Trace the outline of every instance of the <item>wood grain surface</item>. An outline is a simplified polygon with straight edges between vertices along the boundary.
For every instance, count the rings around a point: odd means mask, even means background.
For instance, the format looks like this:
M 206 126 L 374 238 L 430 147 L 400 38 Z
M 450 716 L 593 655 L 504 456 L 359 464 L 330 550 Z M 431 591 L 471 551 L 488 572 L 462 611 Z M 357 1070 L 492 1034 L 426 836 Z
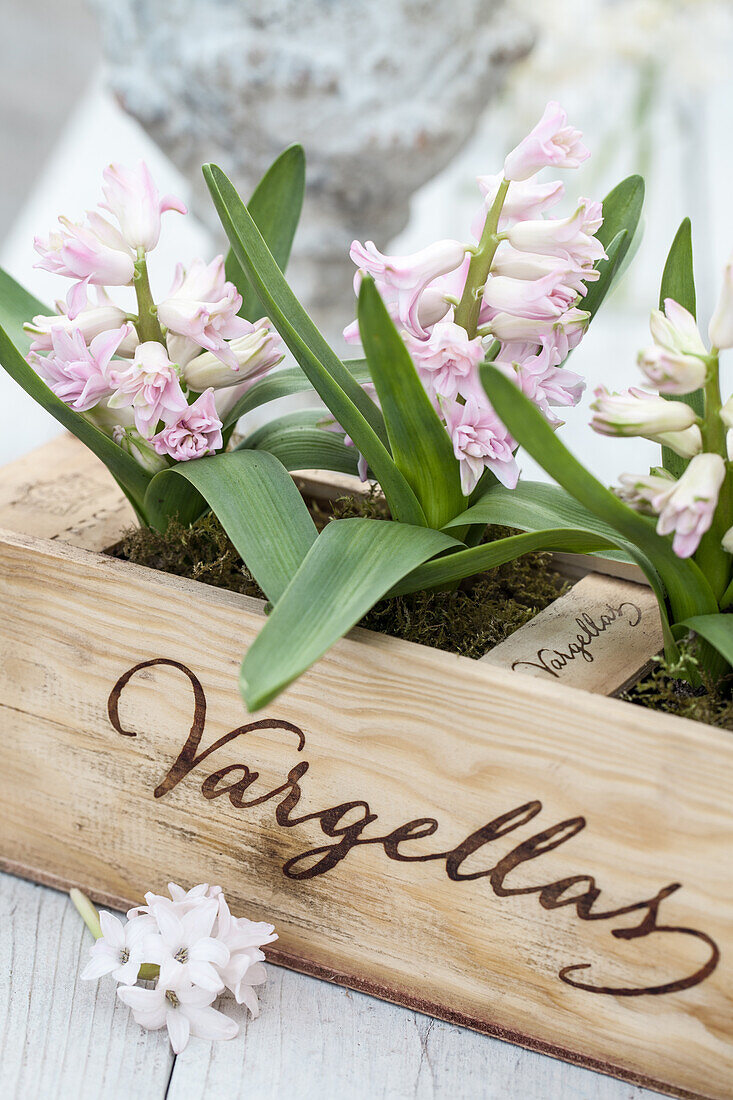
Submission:
M 235 687 L 239 657 L 263 621 L 258 601 L 150 571 L 55 542 L 8 534 L 0 542 L 0 712 L 6 732 L 0 790 L 4 820 L 1 851 L 6 866 L 127 903 L 169 880 L 222 882 L 236 909 L 276 922 L 282 936 L 271 956 L 283 963 L 561 1057 L 688 1096 L 728 1097 L 733 1070 L 732 1003 L 733 893 L 731 874 L 733 743 L 725 732 L 356 629 L 262 715 L 246 716 Z
M 233 1042 L 211 1043 L 194 1037 L 180 1056 L 172 1054 L 166 1031 L 146 1032 L 138 1026 L 115 995 L 116 983 L 109 977 L 98 982 L 81 981 L 79 975 L 92 941 L 67 895 L 0 873 L 0 1001 L 4 1020 L 0 1032 L 0 1095 L 27 1100 L 208 1100 L 219 1095 L 230 1100 L 278 1100 L 289 1095 L 304 1100 L 504 1100 L 652 1100 L 655 1094 L 563 1062 L 516 1048 L 490 1037 L 279 967 L 267 965 L 267 983 L 257 989 L 262 1013 L 255 1020 L 227 994 L 219 1004 L 240 1025 L 240 1034 Z
M 650 587 L 592 572 L 583 577 L 565 594 L 484 656 L 481 660 L 516 671 L 605 695 L 615 694 L 639 679 L 639 674 L 663 648 L 663 634 L 657 601 Z
M 135 522 L 133 510 L 105 466 L 73 435 L 66 433 L 0 469 L 0 527 L 44 538 L 56 538 L 90 550 L 102 551 L 117 541 L 122 530 Z

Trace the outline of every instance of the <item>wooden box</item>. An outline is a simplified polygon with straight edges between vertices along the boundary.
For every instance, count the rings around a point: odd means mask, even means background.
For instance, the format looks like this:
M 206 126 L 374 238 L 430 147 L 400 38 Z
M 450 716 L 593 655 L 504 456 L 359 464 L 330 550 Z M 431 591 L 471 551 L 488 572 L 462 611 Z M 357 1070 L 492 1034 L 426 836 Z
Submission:
M 0 708 L 2 740 L 0 857 L 3 868 L 56 886 L 80 886 L 101 902 L 124 907 L 170 881 L 221 883 L 237 912 L 274 922 L 281 937 L 268 955 L 274 961 L 620 1077 L 682 1096 L 731 1097 L 733 1090 L 733 741 L 729 734 L 571 687 L 563 669 L 528 677 L 486 661 L 473 661 L 356 629 L 263 713 L 247 716 L 236 688 L 239 659 L 263 621 L 259 601 L 148 570 L 101 554 L 132 518 L 103 467 L 68 436 L 0 471 Z M 619 629 L 616 648 L 627 648 L 631 631 Z M 569 668 L 591 664 L 581 653 Z

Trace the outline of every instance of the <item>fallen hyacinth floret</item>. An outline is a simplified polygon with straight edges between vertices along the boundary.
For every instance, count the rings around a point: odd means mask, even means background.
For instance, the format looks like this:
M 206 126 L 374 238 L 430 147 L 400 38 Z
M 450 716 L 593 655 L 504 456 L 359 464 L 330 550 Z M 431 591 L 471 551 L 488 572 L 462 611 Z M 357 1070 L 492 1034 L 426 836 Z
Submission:
M 232 915 L 221 888 L 202 883 L 187 891 L 176 883 L 168 883 L 169 896 L 146 893 L 144 905 L 129 910 L 125 923 L 109 911 L 98 912 L 81 891 L 71 890 L 71 898 L 95 938 L 90 959 L 81 974 L 82 980 L 95 980 L 110 974 L 118 983 L 117 996 L 130 1007 L 136 1022 L 146 1029 L 167 1028 L 173 1050 L 178 1055 L 192 1036 L 210 1040 L 232 1039 L 239 1033 L 238 1023 L 212 1006 L 219 995 L 226 989 L 256 1017 L 259 1009 L 255 988 L 267 981 L 262 946 L 278 938 L 272 925 Z M 156 983 L 141 986 L 139 980 Z

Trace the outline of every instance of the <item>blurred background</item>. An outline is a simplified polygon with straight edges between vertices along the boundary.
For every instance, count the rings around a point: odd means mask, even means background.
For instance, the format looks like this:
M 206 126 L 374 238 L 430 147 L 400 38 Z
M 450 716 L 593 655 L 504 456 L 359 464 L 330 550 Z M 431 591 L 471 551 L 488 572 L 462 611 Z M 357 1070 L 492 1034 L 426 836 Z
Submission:
M 665 255 L 682 216 L 692 217 L 701 326 L 713 310 L 723 264 L 733 250 L 733 74 L 733 4 L 728 0 L 443 0 L 269 0 L 251 0 L 4 0 L 4 62 L 0 72 L 0 141 L 5 154 L 0 199 L 0 264 L 48 303 L 60 293 L 58 279 L 34 268 L 33 236 L 46 233 L 61 212 L 75 219 L 100 198 L 101 171 L 108 162 L 147 160 L 161 190 L 183 195 L 192 212 L 188 218 L 166 218 L 162 241 L 151 262 L 154 293 L 166 291 L 175 261 L 222 252 L 226 246 L 200 180 L 200 163 L 218 161 L 247 195 L 275 155 L 292 140 L 303 141 L 308 159 L 308 188 L 302 227 L 290 270 L 294 287 L 335 344 L 354 311 L 348 246 L 352 238 L 371 239 L 384 251 L 409 252 L 445 235 L 466 239 L 480 198 L 474 177 L 499 171 L 505 153 L 535 123 L 548 99 L 559 99 L 593 154 L 579 171 L 564 173 L 568 213 L 578 195 L 600 198 L 622 177 L 637 170 L 647 179 L 645 236 L 633 266 L 574 355 L 572 364 L 589 382 L 583 404 L 568 413 L 563 438 L 607 484 L 625 470 L 641 470 L 657 460 L 654 444 L 601 438 L 588 429 L 588 402 L 601 381 L 613 390 L 639 383 L 635 353 L 648 339 L 648 311 L 655 305 Z M 54 436 L 59 428 L 2 373 L 0 380 L 0 463 Z M 541 476 L 526 457 L 521 465 L 528 476 Z

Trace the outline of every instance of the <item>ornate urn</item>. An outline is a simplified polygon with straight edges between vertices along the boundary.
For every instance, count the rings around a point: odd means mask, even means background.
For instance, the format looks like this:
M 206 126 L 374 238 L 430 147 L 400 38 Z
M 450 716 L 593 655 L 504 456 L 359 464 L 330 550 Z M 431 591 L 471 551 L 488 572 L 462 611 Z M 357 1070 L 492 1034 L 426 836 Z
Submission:
M 347 247 L 355 236 L 386 242 L 407 224 L 411 195 L 450 161 L 472 132 L 481 113 L 500 88 L 510 66 L 531 48 L 529 27 L 509 13 L 499 0 L 301 0 L 174 0 L 94 0 L 101 18 L 113 92 L 199 190 L 202 213 L 209 218 L 211 209 L 199 171 L 202 161 L 218 162 L 244 194 L 249 193 L 279 150 L 295 140 L 305 145 L 308 161 L 308 196 L 290 275 L 316 319 L 333 337 L 347 320 L 352 267 Z

